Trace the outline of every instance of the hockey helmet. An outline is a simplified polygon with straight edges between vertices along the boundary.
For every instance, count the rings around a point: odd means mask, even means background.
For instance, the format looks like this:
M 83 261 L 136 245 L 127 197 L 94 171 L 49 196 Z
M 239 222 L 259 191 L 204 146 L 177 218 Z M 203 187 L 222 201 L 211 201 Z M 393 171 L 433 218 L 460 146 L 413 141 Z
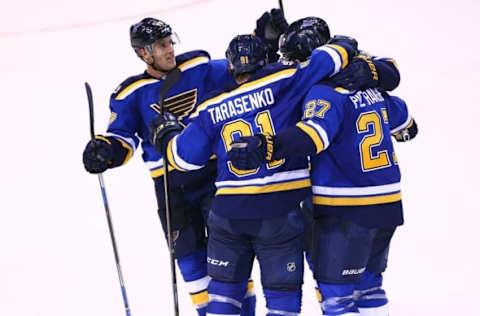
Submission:
M 289 61 L 296 61 L 294 60 L 305 61 L 310 57 L 312 50 L 327 43 L 330 39 L 330 33 L 328 25 L 323 19 L 316 17 L 305 17 L 290 24 L 286 32 L 279 38 L 279 48 L 282 55 L 282 59 Z
M 235 76 L 244 73 L 253 72 L 265 66 L 267 58 L 267 48 L 264 42 L 259 37 L 252 35 L 239 35 L 232 39 L 226 52 L 226 57 L 230 64 L 232 71 Z
M 160 20 L 153 18 L 149 17 L 143 19 L 139 22 L 135 24 L 130 27 L 130 37 L 131 45 L 138 55 L 138 50 L 146 47 L 152 44 L 158 40 L 172 35 L 172 31 L 171 26 Z

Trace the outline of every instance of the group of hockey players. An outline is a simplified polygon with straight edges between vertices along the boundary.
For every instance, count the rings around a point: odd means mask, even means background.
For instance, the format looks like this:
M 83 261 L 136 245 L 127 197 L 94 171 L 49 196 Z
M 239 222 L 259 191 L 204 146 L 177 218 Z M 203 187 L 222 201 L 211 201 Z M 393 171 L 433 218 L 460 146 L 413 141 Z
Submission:
M 300 315 L 305 257 L 317 283 L 317 295 L 324 315 L 388 315 L 387 299 L 382 286 L 382 274 L 385 270 L 390 242 L 396 227 L 403 223 L 399 169 L 392 142 L 411 140 L 417 133 L 417 127 L 403 100 L 387 93 L 398 86 L 400 75 L 393 60 L 374 57 L 358 49 L 355 39 L 344 36 L 331 37 L 328 25 L 318 17 L 307 17 L 288 25 L 281 10 L 274 9 L 258 18 L 254 35 L 236 35 L 227 46 L 226 59 L 212 60 L 206 51 L 192 51 L 176 56 L 174 50 L 176 35 L 168 24 L 153 18 L 146 18 L 130 27 L 130 41 L 135 52 L 146 64 L 146 72 L 126 79 L 112 94 L 110 102 L 111 116 L 107 132 L 87 144 L 83 154 L 84 167 L 91 173 L 99 173 L 126 163 L 140 145 L 155 186 L 159 215 L 165 234 L 167 229 L 164 187 L 164 164 L 168 165 L 170 184 L 168 195 L 172 208 L 171 228 L 175 232 L 174 253 L 186 286 L 199 315 L 255 315 L 256 300 L 250 276 L 254 259 L 259 263 L 263 290 L 269 315 Z M 177 68 L 182 72 L 180 80 L 168 91 L 162 107 L 158 105 L 159 92 L 169 72 Z

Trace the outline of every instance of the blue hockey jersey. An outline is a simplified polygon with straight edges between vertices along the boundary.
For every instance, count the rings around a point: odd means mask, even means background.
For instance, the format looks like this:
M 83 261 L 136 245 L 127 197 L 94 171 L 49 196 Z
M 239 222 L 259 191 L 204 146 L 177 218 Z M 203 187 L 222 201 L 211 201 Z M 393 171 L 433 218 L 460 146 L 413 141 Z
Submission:
M 217 193 L 211 210 L 222 216 L 232 218 L 263 218 L 279 216 L 298 206 L 299 201 L 306 197 L 310 190 L 310 182 L 306 158 L 302 157 L 273 161 L 255 170 L 238 170 L 228 161 L 227 154 L 232 142 L 240 136 L 248 136 L 260 132 L 272 134 L 279 132 L 286 126 L 293 125 L 301 119 L 301 107 L 297 106 L 311 87 L 317 82 L 325 77 L 336 73 L 348 64 L 348 53 L 343 47 L 335 45 L 328 45 L 315 49 L 310 60 L 298 65 L 271 64 L 258 71 L 245 83 L 205 101 L 191 115 L 192 121 L 182 133 L 176 136 L 168 143 L 167 154 L 169 163 L 179 170 L 195 170 L 201 168 L 213 153 L 217 158 Z
M 346 216 L 353 220 L 372 227 L 399 225 L 403 223 L 403 219 L 400 188 L 400 172 L 394 150 L 391 135 L 408 126 L 412 119 L 403 100 L 376 89 L 369 89 L 362 91 L 350 91 L 340 88 L 335 88 L 327 83 L 314 86 L 306 97 L 303 106 L 303 120 L 296 125 L 311 137 L 316 147 L 318 155 L 311 156 L 311 175 L 314 207 L 317 214 L 328 213 Z
M 159 92 L 165 79 L 152 78 L 147 72 L 128 78 L 117 88 L 111 96 L 110 102 L 111 116 L 106 136 L 112 136 L 121 141 L 124 147 L 128 148 L 130 152 L 127 156 L 124 163 L 128 160 L 140 144 L 143 150 L 142 156 L 150 171 L 153 178 L 163 176 L 163 158 L 149 141 L 149 124 L 152 118 L 162 112 L 157 103 L 159 99 Z M 203 51 L 193 51 L 176 57 L 178 67 L 183 74 L 179 82 L 170 89 L 164 102 L 165 109 L 177 116 L 185 126 L 190 122 L 189 114 L 195 111 L 200 100 L 204 99 L 206 94 L 214 90 L 220 89 L 234 81 L 228 70 L 226 60 L 211 60 L 209 54 Z

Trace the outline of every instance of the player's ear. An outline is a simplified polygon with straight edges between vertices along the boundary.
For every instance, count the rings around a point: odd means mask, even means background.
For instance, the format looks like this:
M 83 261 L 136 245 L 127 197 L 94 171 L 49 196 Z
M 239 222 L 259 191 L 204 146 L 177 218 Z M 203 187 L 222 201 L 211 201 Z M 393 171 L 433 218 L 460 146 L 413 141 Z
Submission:
M 139 56 L 143 59 L 142 60 L 148 64 L 151 64 L 149 63 L 153 62 L 152 57 L 147 51 L 146 49 L 142 48 L 141 47 L 138 51 Z

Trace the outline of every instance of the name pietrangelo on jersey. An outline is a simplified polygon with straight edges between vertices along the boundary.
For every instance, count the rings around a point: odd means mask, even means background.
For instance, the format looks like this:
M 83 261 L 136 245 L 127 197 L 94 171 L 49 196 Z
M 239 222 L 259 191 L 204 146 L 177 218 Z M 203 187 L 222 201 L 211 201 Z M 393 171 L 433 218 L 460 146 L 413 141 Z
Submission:
M 165 110 L 173 114 L 180 120 L 187 116 L 193 109 L 197 101 L 197 89 L 193 89 L 181 93 L 171 97 L 164 99 L 163 105 Z M 162 113 L 162 109 L 160 108 L 158 104 L 151 104 L 150 107 L 158 113 Z

